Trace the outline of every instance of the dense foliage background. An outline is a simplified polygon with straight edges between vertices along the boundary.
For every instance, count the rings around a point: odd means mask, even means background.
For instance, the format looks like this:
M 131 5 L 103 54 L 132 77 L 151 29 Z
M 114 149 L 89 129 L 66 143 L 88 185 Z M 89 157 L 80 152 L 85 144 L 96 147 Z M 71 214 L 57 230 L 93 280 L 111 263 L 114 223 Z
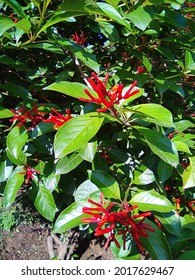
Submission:
M 4 199 L 4 207 L 10 207 L 20 195 L 32 200 L 38 212 L 44 217 L 53 223 L 53 231 L 58 234 L 77 226 L 81 229 L 91 231 L 95 230 L 95 224 L 86 225 L 82 223 L 93 216 L 98 221 L 107 217 L 106 221 L 98 228 L 111 242 L 112 249 L 117 259 L 139 259 L 146 249 L 151 259 L 195 259 L 195 222 L 194 218 L 195 206 L 195 95 L 194 91 L 195 83 L 195 6 L 192 1 L 171 0 L 122 1 L 118 0 L 96 1 L 90 0 L 38 1 L 11 1 L 0 1 L 0 74 L 1 78 L 0 93 L 0 134 L 0 192 Z M 126 222 L 133 217 L 138 236 L 133 231 L 133 226 L 127 230 Z M 94 201 L 100 204 L 96 210 L 92 210 Z M 128 214 L 112 214 L 127 210 Z M 104 226 L 109 228 L 110 224 L 112 228 L 106 232 Z M 113 202 L 112 208 L 108 209 L 108 204 Z M 100 200 L 103 193 L 105 202 Z M 110 215 L 114 221 L 109 220 Z

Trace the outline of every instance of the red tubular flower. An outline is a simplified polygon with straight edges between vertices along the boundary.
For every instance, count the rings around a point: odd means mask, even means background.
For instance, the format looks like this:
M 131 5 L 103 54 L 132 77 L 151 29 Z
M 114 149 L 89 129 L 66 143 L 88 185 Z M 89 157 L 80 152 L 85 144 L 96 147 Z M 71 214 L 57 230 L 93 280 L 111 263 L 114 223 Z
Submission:
M 195 211 L 195 200 L 191 200 L 193 201 L 189 201 L 188 204 L 190 208 L 194 211 Z
M 89 78 L 88 81 L 92 88 L 97 94 L 98 96 L 97 98 L 95 97 L 86 89 L 84 91 L 89 98 L 90 99 L 84 98 L 79 98 L 79 100 L 86 102 L 91 102 L 100 105 L 104 106 L 96 111 L 101 112 L 105 112 L 109 109 L 112 109 L 113 113 L 116 110 L 113 108 L 114 104 L 119 104 L 120 100 L 124 99 L 128 99 L 129 97 L 133 96 L 141 91 L 138 89 L 133 90 L 136 85 L 137 85 L 137 81 L 133 82 L 133 83 L 124 95 L 122 92 L 124 87 L 123 84 L 118 84 L 113 87 L 108 91 L 106 88 L 106 84 L 108 79 L 108 73 L 103 83 L 93 71 L 92 76 L 94 78 Z
M 38 106 L 35 105 L 31 110 L 29 110 L 24 106 L 16 110 L 12 109 L 10 109 L 14 114 L 15 115 L 11 120 L 10 118 L 10 122 L 18 121 L 17 127 L 18 125 L 19 127 L 29 122 L 31 122 L 32 125 L 29 127 L 29 131 L 30 130 L 36 126 L 39 122 L 43 121 L 43 117 L 45 114 L 45 113 L 38 110 Z
M 140 74 L 146 72 L 146 69 L 140 66 L 137 68 L 137 73 Z
M 96 227 L 94 235 L 97 236 L 101 236 L 108 233 L 108 237 L 104 247 L 106 250 L 111 240 L 114 241 L 115 245 L 120 249 L 120 245 L 117 240 L 115 234 L 122 235 L 123 241 L 123 247 L 125 250 L 126 239 L 126 235 L 130 234 L 136 243 L 138 247 L 141 251 L 145 251 L 143 247 L 140 240 L 141 237 L 148 237 L 148 233 L 145 231 L 156 231 L 148 224 L 143 222 L 147 216 L 149 216 L 152 214 L 150 212 L 146 212 L 141 214 L 132 215 L 131 211 L 138 207 L 137 205 L 131 206 L 126 202 L 122 204 L 120 209 L 118 212 L 114 211 L 111 211 L 114 206 L 119 204 L 113 202 L 109 204 L 106 208 L 104 207 L 105 203 L 103 201 L 102 196 L 101 199 L 100 204 L 90 199 L 88 201 L 97 207 L 90 208 L 92 207 L 83 207 L 83 213 L 92 216 L 92 218 L 82 218 L 82 221 L 86 223 L 97 223 L 97 227 Z
M 21 172 L 20 174 L 25 174 L 26 176 L 25 183 L 28 184 L 31 182 L 34 176 L 34 174 L 40 174 L 40 172 L 34 169 L 28 165 L 26 164 L 24 167 L 25 172 Z
M 50 114 L 49 117 L 49 119 L 45 120 L 43 120 L 43 122 L 47 122 L 55 124 L 54 125 L 54 129 L 56 129 L 56 130 L 64 124 L 69 120 L 72 118 L 70 112 L 70 111 L 68 108 L 66 111 L 67 115 L 63 115 L 58 112 L 53 108 L 52 107 L 52 111 L 57 115 Z
M 77 32 L 75 32 L 71 37 L 71 39 L 77 43 L 78 44 L 84 46 L 85 41 L 89 38 L 87 37 L 85 37 L 83 30 L 80 34 L 79 36 Z

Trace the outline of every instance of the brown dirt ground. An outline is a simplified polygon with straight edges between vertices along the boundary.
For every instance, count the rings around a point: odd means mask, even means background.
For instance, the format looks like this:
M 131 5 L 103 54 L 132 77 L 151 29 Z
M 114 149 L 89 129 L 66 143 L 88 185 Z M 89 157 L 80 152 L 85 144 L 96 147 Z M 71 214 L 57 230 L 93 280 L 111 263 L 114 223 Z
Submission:
M 48 246 L 48 240 L 49 232 L 48 228 L 43 226 L 40 222 L 31 225 L 21 224 L 17 226 L 17 227 L 10 231 L 4 231 L 0 230 L 0 260 L 49 260 L 51 256 Z M 104 242 L 106 241 L 97 239 L 86 237 L 79 233 L 78 232 L 72 243 L 73 247 L 71 259 L 90 260 L 108 260 L 113 259 L 113 254 L 109 248 L 106 252 L 103 248 Z M 57 243 L 56 246 L 54 249 L 57 250 Z M 60 236 L 57 237 L 60 238 Z

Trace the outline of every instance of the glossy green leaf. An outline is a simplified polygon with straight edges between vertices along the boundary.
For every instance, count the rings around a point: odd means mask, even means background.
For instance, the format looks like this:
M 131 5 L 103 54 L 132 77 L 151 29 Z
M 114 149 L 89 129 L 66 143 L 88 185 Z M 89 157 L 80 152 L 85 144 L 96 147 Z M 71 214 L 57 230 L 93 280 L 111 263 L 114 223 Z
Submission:
M 195 123 L 194 125 L 191 121 L 187 120 L 182 120 L 178 122 L 174 122 L 175 130 L 175 131 L 180 132 L 181 132 L 189 128 L 190 127 L 195 127 Z
M 174 138 L 173 141 L 178 151 L 186 153 L 191 155 L 192 154 L 188 146 L 185 142 L 179 141 L 174 141 Z
M 93 142 L 89 142 L 81 147 L 79 150 L 79 153 L 81 157 L 85 160 L 89 162 L 93 162 L 97 149 L 97 142 L 95 141 Z
M 61 81 L 52 84 L 44 88 L 44 90 L 50 90 L 59 92 L 70 96 L 76 98 L 87 98 L 87 96 L 84 91 L 84 89 L 88 89 L 93 95 L 95 95 L 95 91 L 94 93 L 90 88 L 83 84 L 74 82 Z
M 10 153 L 17 159 L 17 158 L 22 150 L 24 146 L 28 139 L 28 135 L 26 130 L 21 127 L 15 126 L 9 133 L 6 140 L 7 147 Z M 17 138 L 17 142 L 16 140 Z
M 0 165 L 0 182 L 3 182 L 7 180 L 11 174 L 13 169 L 13 165 L 12 162 L 7 159 L 3 160 L 2 156 L 1 158 Z
M 5 32 L 11 28 L 15 26 L 15 23 L 8 17 L 1 14 L 0 17 L 0 35 L 1 37 L 4 33 Z
M 195 260 L 195 250 L 188 250 L 190 251 L 186 251 L 181 254 L 178 258 L 178 260 Z
M 107 22 L 98 22 L 99 27 L 102 34 L 107 38 L 108 38 L 109 41 L 114 42 L 119 41 L 119 34 L 117 30 L 114 26 L 114 25 L 111 24 Z
M 137 194 L 133 196 L 134 197 L 130 200 L 130 204 L 134 205 L 138 205 L 138 208 L 142 211 L 150 211 L 165 212 L 169 212 L 173 210 L 174 210 L 174 206 L 167 198 L 162 195 L 158 194 L 158 192 L 154 190 L 149 190 L 151 191 L 144 191 Z
M 157 166 L 157 172 L 160 183 L 164 183 L 171 175 L 173 171 L 173 167 L 169 164 L 162 160 L 160 160 Z
M 177 150 L 173 142 L 168 138 L 164 135 L 157 131 L 142 127 L 135 127 L 145 138 L 146 142 L 150 148 L 153 152 L 153 153 L 157 155 L 163 160 L 174 167 L 178 167 L 177 166 L 179 163 L 179 159 Z
M 173 120 L 171 112 L 164 107 L 158 104 L 150 103 L 146 104 L 142 104 L 134 106 L 133 106 L 129 109 L 131 110 L 137 114 L 141 114 L 140 115 L 144 120 L 166 127 L 174 127 Z
M 16 165 L 25 165 L 27 162 L 27 158 L 24 152 L 22 151 L 19 152 L 16 158 L 7 148 L 6 153 L 6 154 L 9 160 Z
M 74 197 L 75 197 L 75 201 L 79 202 L 80 200 L 87 199 L 88 199 L 92 194 L 94 198 L 94 194 L 97 193 L 97 197 L 101 198 L 100 197 L 100 192 L 97 186 L 90 181 L 91 180 L 87 180 L 85 181 L 80 185 L 78 187 L 75 192 Z
M 127 27 L 128 29 L 129 25 L 128 23 L 115 8 L 106 3 L 104 3 L 98 2 L 97 4 L 101 10 L 105 13 L 105 15 L 113 20 L 114 20 L 120 24 Z
M 8 109 L 0 106 L 0 119 L 6 118 L 10 118 L 14 116 L 14 113 Z
M 59 40 L 59 38 L 57 41 L 58 45 L 65 49 L 66 49 L 72 53 L 74 62 L 77 66 L 78 62 L 76 59 L 77 59 L 87 66 L 88 67 L 97 73 L 99 73 L 99 67 L 100 67 L 98 63 L 95 55 L 88 50 L 70 40 L 64 39 Z
M 144 247 L 149 253 L 151 257 L 152 260 L 173 260 L 170 248 L 166 239 L 162 231 L 153 223 L 149 220 L 147 219 L 143 222 L 145 222 L 150 225 L 154 230 L 155 228 L 155 232 L 153 232 L 147 231 L 147 232 L 149 236 L 146 238 L 141 238 L 141 241 Z
M 153 15 L 152 10 L 148 9 L 147 7 L 143 7 L 141 4 L 137 9 L 130 13 L 124 16 L 129 19 L 133 22 L 135 26 L 143 31 L 146 29 L 152 20 L 153 19 Z
M 85 207 L 89 207 L 92 205 L 86 200 L 81 200 L 73 203 L 60 213 L 54 225 L 54 232 L 57 233 L 62 233 L 66 231 L 82 224 L 83 224 L 82 220 L 80 219 L 86 217 L 86 215 L 82 213 L 82 208 Z
M 194 52 L 187 50 L 186 49 L 185 58 L 185 67 L 190 70 L 193 70 L 194 72 L 195 68 L 195 52 Z
M 164 213 L 154 213 L 155 217 L 159 220 L 162 225 L 166 230 L 168 232 L 176 236 L 181 236 L 181 230 L 182 230 L 180 217 L 176 211 L 170 211 L 172 212 Z
M 190 161 L 190 165 L 185 169 L 184 170 L 183 175 L 182 173 L 183 185 L 184 189 L 195 187 L 195 155 L 194 157 L 190 157 L 189 159 Z
M 118 184 L 116 180 L 112 176 L 108 174 L 103 171 L 99 170 L 89 171 L 89 177 L 92 183 L 94 183 L 105 196 L 105 197 L 110 198 L 119 199 L 120 201 L 120 189 Z
M 23 18 L 27 17 L 27 15 L 23 12 L 22 7 L 21 3 L 20 5 L 16 0 L 4 0 L 4 2 L 14 10 L 14 14 L 15 13 L 19 16 Z
M 102 124 L 104 119 L 103 117 L 99 117 L 96 113 L 92 114 L 88 114 L 79 116 L 80 117 L 73 118 L 63 125 L 57 132 L 55 136 L 54 143 L 55 158 L 61 158 L 72 152 L 73 152 L 80 148 L 84 145 L 94 137 L 100 128 Z
M 74 153 L 70 156 L 66 156 L 60 159 L 57 163 L 55 169 L 55 174 L 66 174 L 75 169 L 83 160 L 83 159 L 77 151 L 76 153 Z
M 73 11 L 75 12 L 65 12 L 57 14 L 56 14 L 49 19 L 40 29 L 37 34 L 38 35 L 42 32 L 46 30 L 47 28 L 52 26 L 60 22 L 65 21 L 75 16 L 78 16 L 83 15 L 83 12 L 79 12 Z
M 53 196 L 49 190 L 47 189 L 42 185 L 39 188 L 37 195 L 35 199 L 34 204 L 38 212 L 45 218 L 50 221 L 53 221 L 57 209 L 56 208 L 55 202 Z
M 146 185 L 151 183 L 155 181 L 156 180 L 154 172 L 156 165 L 158 160 L 156 156 L 152 155 L 149 156 L 149 157 L 144 160 L 141 164 L 136 167 L 133 173 L 133 179 L 131 183 L 131 184 L 140 185 Z
M 7 181 L 4 191 L 4 201 L 5 207 L 7 207 L 11 206 L 14 201 L 15 201 L 16 197 L 18 191 L 22 185 L 24 181 L 24 174 L 22 174 L 24 171 L 23 167 L 19 166 L 17 166 L 13 172 L 11 174 L 8 180 Z
M 36 125 L 36 126 L 32 131 L 32 138 L 35 138 L 46 133 L 50 132 L 54 130 L 54 125 L 53 123 L 41 122 L 40 123 Z
M 55 173 L 53 171 L 51 174 L 46 177 L 42 179 L 44 184 L 45 188 L 51 192 L 52 193 L 58 186 L 59 181 L 60 179 L 60 175 L 53 174 Z
M 31 25 L 30 21 L 26 18 L 23 18 L 23 19 L 19 21 L 16 23 L 16 27 L 20 28 L 25 31 L 26 34 L 28 34 L 30 30 L 31 26 Z
M 70 0 L 63 0 L 59 7 L 59 10 L 64 11 L 69 11 L 89 13 L 99 13 L 101 11 L 98 7 L 96 3 L 92 0 L 85 0 L 79 1 L 81 0 L 76 0 L 73 2 Z

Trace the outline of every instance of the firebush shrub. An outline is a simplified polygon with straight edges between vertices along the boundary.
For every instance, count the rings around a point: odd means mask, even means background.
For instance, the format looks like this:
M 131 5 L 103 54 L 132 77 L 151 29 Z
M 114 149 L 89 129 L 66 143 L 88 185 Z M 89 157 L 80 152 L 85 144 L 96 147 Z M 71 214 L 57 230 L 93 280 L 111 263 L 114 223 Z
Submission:
M 0 130 L 1 134 L 0 159 L 0 191 L 6 208 L 17 202 L 18 195 L 27 194 L 27 198 L 33 202 L 36 209 L 43 217 L 52 223 L 54 233 L 62 233 L 76 227 L 106 238 L 105 249 L 110 245 L 116 259 L 140 259 L 140 255 L 147 252 L 149 259 L 195 259 L 195 126 L 195 78 L 195 6 L 192 1 L 174 0 L 121 1 L 117 0 L 96 1 L 92 0 L 47 0 L 17 1 L 0 1 L 0 72 L 1 76 L 0 95 Z

